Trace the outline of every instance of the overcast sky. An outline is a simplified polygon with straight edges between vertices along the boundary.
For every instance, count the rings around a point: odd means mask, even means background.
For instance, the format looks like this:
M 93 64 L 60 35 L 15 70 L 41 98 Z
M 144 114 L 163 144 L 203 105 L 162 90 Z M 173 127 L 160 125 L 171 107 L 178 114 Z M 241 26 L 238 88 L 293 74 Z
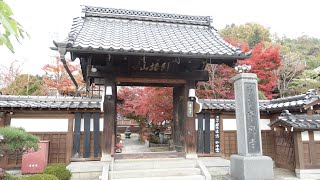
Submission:
M 10 5 L 14 12 L 16 18 L 23 26 L 25 30 L 29 33 L 30 37 L 22 41 L 22 44 L 15 44 L 16 53 L 12 54 L 7 48 L 0 47 L 0 64 L 8 64 L 14 60 L 18 60 L 24 64 L 22 72 L 34 74 L 41 74 L 41 67 L 52 60 L 52 53 L 49 47 L 53 46 L 52 40 L 61 40 L 65 38 L 71 26 L 72 18 L 79 16 L 81 11 L 80 5 L 87 5 L 116 8 L 172 13 L 192 15 L 198 15 L 211 16 L 213 20 L 213 25 L 216 29 L 220 29 L 230 23 L 241 24 L 248 22 L 256 22 L 270 28 L 271 32 L 294 38 L 303 35 L 307 35 L 320 38 L 319 8 L 320 4 L 320 0 L 293 0 L 289 1 L 275 0 L 267 0 L 263 1 L 253 0 L 222 0 L 218 1 L 210 0 L 197 0 L 193 1 L 181 0 L 103 0 L 49 0 L 4 0 Z

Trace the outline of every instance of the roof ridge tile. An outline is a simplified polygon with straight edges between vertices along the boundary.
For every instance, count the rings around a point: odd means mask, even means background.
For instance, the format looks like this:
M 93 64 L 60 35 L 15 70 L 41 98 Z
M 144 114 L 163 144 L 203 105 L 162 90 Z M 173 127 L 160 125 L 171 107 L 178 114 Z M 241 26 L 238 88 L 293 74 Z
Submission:
M 82 13 L 83 13 L 85 17 L 99 17 L 118 18 L 125 19 L 140 20 L 147 21 L 166 22 L 179 23 L 184 24 L 188 24 L 201 25 L 210 26 L 211 22 L 211 20 L 210 16 L 197 16 L 187 15 L 177 14 L 165 13 L 146 11 L 131 10 L 125 9 L 108 8 L 104 7 L 84 6 L 82 8 Z

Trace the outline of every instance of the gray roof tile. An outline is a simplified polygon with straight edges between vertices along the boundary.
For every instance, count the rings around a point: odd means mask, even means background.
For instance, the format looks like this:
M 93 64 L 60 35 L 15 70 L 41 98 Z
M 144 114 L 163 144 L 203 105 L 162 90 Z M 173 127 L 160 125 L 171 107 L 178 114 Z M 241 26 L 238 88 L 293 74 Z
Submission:
M 306 114 L 294 115 L 290 113 L 286 110 L 284 110 L 277 119 L 271 122 L 270 125 L 271 126 L 279 122 L 289 127 L 292 127 L 293 129 L 297 129 L 301 130 L 306 129 L 320 130 L 320 115 L 307 116 Z
M 107 52 L 140 52 L 154 54 L 170 54 L 180 56 L 188 56 L 188 55 L 213 57 L 222 56 L 242 59 L 247 57 L 247 55 L 226 42 L 218 35 L 216 31 L 211 25 L 210 17 L 206 16 L 194 16 L 171 14 L 139 11 L 120 9 L 105 8 L 84 6 L 83 10 L 84 16 L 74 19 L 72 27 L 67 40 L 67 47 L 79 49 L 94 49 Z
M 57 109 L 99 109 L 100 105 L 101 99 L 97 99 L 82 97 L 66 97 L 44 96 L 14 96 L 0 95 L 0 108 L 39 108 L 46 109 L 44 108 Z
M 301 95 L 293 96 L 289 97 L 270 100 L 260 100 L 259 103 L 259 107 L 261 111 L 269 111 L 276 110 L 293 109 L 304 108 L 304 106 L 309 104 L 320 99 L 320 95 L 311 95 L 303 94 Z M 235 101 L 233 100 L 221 99 L 199 99 L 199 102 L 203 103 L 203 109 L 212 110 L 220 110 L 231 111 L 235 111 Z

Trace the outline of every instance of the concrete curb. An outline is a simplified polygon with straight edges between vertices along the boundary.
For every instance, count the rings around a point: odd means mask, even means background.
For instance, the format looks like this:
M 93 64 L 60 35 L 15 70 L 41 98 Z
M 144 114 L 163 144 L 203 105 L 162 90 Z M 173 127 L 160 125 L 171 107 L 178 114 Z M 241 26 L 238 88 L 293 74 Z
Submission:
M 208 171 L 206 167 L 201 160 L 197 160 L 196 163 L 197 161 L 197 166 L 200 168 L 201 172 L 201 173 L 205 178 L 205 180 L 211 180 L 211 175 Z

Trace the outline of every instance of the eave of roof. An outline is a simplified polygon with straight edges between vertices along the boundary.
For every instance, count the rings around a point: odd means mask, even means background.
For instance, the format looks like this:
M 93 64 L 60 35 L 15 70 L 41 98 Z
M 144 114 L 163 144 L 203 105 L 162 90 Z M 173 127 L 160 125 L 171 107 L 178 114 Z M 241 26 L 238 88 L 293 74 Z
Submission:
M 0 95 L 0 107 L 1 109 L 8 108 L 29 108 L 50 109 L 100 109 L 100 107 L 101 99 L 94 98 L 78 97 L 67 97 L 45 96 L 14 96 Z
M 284 111 L 284 112 L 280 114 L 276 120 L 272 121 L 269 125 L 269 126 L 273 127 L 278 125 L 281 124 L 287 127 L 292 128 L 295 130 L 320 130 L 320 115 L 315 115 L 309 116 L 306 114 L 302 114 L 296 115 L 292 114 L 287 111 Z
M 157 56 L 163 56 L 189 58 L 194 58 L 228 60 L 246 59 L 250 57 L 251 52 L 246 53 L 224 41 L 217 33 L 215 29 L 210 25 L 211 19 L 207 16 L 193 16 L 172 14 L 151 12 L 117 9 L 96 7 L 84 6 L 83 12 L 84 16 L 79 18 L 75 18 L 68 39 L 63 43 L 54 43 L 57 48 L 50 48 L 57 51 L 58 48 L 66 48 L 67 51 L 77 53 L 123 54 L 130 55 Z M 65 43 L 65 46 L 60 46 Z
M 319 101 L 320 97 L 320 95 L 313 95 L 301 94 L 303 95 L 291 96 L 289 97 L 270 100 L 259 100 L 259 105 L 260 111 L 272 111 L 279 110 L 281 111 L 285 109 L 304 109 L 308 108 L 310 104 L 313 105 Z M 199 102 L 203 103 L 203 109 L 212 110 L 214 110 L 235 111 L 235 102 L 234 100 L 222 99 L 199 99 Z

